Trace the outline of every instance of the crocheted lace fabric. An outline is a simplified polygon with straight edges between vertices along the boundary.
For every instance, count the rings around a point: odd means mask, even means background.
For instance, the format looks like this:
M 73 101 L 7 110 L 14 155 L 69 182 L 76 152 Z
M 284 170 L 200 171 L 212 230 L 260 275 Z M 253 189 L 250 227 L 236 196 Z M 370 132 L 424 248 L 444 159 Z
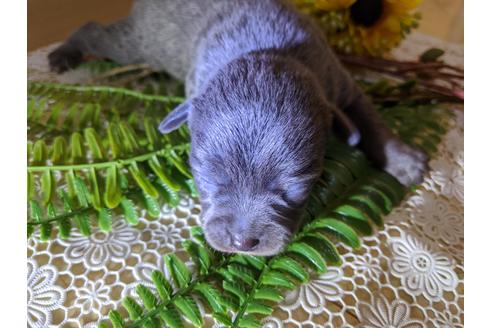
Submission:
M 387 217 L 385 227 L 373 236 L 364 238 L 362 248 L 356 252 L 340 247 L 344 265 L 333 267 L 325 274 L 289 293 L 272 315 L 263 321 L 264 327 L 392 327 L 396 328 L 425 327 L 464 327 L 464 271 L 463 200 L 464 194 L 463 109 L 455 107 L 456 119 L 431 162 L 429 171 L 422 186 Z M 138 282 L 151 287 L 150 272 L 156 268 L 166 272 L 161 255 L 171 252 L 183 252 L 182 241 L 190 237 L 190 227 L 199 224 L 200 205 L 196 200 L 185 198 L 176 209 L 165 206 L 158 220 L 150 220 L 142 216 L 137 226 L 131 227 L 119 219 L 114 220 L 113 231 L 109 233 L 97 232 L 87 238 L 74 231 L 68 240 L 57 239 L 42 243 L 36 233 L 28 242 L 27 251 L 28 327 L 96 327 L 99 320 L 106 318 L 109 309 L 116 308 L 125 295 L 134 295 Z M 463 49 L 461 45 L 448 44 L 421 34 L 412 34 L 393 54 L 400 59 L 414 59 L 426 49 L 436 45 L 446 51 L 445 59 L 449 64 L 463 66 Z M 46 55 L 55 45 L 30 53 L 28 61 L 29 80 L 79 82 L 89 78 L 88 72 L 79 70 L 59 76 L 48 73 Z M 205 327 L 214 326 L 211 318 L 205 317 Z

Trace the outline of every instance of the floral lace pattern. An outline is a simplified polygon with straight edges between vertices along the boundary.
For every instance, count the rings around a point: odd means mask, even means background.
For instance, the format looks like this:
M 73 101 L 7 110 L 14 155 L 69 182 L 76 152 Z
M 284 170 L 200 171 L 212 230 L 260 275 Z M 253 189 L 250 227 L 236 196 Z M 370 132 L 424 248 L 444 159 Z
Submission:
M 263 327 L 271 328 L 292 327 L 369 327 L 417 328 L 428 327 L 464 327 L 463 184 L 464 163 L 463 142 L 463 112 L 458 108 L 454 125 L 441 143 L 438 153 L 430 163 L 430 169 L 422 186 L 387 217 L 385 227 L 372 236 L 364 238 L 361 249 L 356 251 L 340 246 L 343 263 L 340 267 L 332 267 L 326 274 L 316 277 L 308 283 L 289 293 L 271 316 L 263 320 Z M 162 259 L 163 254 L 174 252 L 179 256 L 184 252 L 180 242 L 190 237 L 190 227 L 199 223 L 200 206 L 195 200 L 186 198 L 175 208 L 164 207 L 159 218 L 151 220 L 142 213 L 138 226 L 130 227 L 120 219 L 115 219 L 111 233 L 96 232 L 89 239 L 74 232 L 68 240 L 57 239 L 42 243 L 36 233 L 28 242 L 27 313 L 28 327 L 96 327 L 99 319 L 106 319 L 109 309 L 117 308 L 125 295 L 134 295 L 138 282 L 152 288 L 150 272 L 159 268 L 167 275 Z M 414 33 L 394 54 L 400 59 L 414 58 L 432 45 L 447 50 L 445 61 L 455 65 L 462 65 L 463 48 Z M 54 45 L 35 52 L 29 58 L 29 79 L 56 80 L 66 82 L 84 81 L 89 74 L 79 71 L 66 73 L 59 77 L 48 73 L 46 55 Z M 212 319 L 207 315 L 204 320 L 206 327 L 213 327 Z

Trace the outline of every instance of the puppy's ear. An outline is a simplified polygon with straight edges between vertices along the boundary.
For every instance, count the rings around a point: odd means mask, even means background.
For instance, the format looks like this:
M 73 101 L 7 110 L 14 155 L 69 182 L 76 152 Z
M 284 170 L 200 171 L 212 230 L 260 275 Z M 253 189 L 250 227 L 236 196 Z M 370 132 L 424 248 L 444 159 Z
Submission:
M 192 107 L 191 101 L 186 101 L 177 107 L 170 113 L 166 116 L 164 120 L 160 123 L 159 127 L 159 131 L 163 134 L 167 134 L 179 128 L 187 119 Z

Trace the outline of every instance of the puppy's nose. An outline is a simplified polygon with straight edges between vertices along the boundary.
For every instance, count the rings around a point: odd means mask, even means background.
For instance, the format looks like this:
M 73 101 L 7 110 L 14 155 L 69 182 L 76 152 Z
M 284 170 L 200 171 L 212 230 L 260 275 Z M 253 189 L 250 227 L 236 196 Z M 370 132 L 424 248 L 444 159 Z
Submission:
M 243 238 L 237 235 L 233 237 L 233 245 L 237 250 L 242 251 L 249 251 L 259 244 L 259 240 L 254 238 Z

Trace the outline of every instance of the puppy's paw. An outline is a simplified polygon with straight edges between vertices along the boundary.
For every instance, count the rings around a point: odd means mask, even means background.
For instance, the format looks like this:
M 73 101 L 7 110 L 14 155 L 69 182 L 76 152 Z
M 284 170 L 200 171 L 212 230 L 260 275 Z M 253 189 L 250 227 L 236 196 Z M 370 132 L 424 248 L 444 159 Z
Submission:
M 51 71 L 58 73 L 62 73 L 68 70 L 76 67 L 83 62 L 83 55 L 81 51 L 74 46 L 70 44 L 65 43 L 49 54 L 48 58 Z
M 425 153 L 408 145 L 397 139 L 393 139 L 388 142 L 385 147 L 385 151 L 387 162 L 384 169 L 398 179 L 403 185 L 408 186 L 422 182 L 424 173 L 427 169 L 428 156 Z

